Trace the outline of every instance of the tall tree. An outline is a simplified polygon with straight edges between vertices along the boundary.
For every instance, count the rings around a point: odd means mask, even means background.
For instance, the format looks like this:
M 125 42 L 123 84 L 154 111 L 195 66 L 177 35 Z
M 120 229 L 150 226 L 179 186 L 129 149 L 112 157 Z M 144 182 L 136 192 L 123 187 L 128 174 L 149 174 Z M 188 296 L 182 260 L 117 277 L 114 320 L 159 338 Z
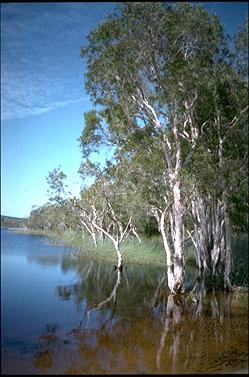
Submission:
M 122 170 L 129 167 L 118 164 L 113 166 L 110 162 L 107 168 L 102 170 L 97 166 L 88 161 L 82 165 L 80 170 L 83 175 L 91 173 L 96 179 L 94 183 L 88 188 L 83 191 L 81 196 L 81 200 L 73 202 L 73 209 L 78 213 L 82 224 L 91 235 L 96 246 L 97 244 L 97 235 L 100 235 L 102 239 L 107 238 L 113 243 L 117 256 L 117 266 L 120 271 L 123 267 L 123 258 L 121 250 L 121 245 L 124 240 L 129 234 L 133 234 L 141 242 L 137 232 L 135 223 L 137 204 L 135 204 L 136 196 L 134 186 L 131 181 L 127 180 Z
M 222 42 L 222 27 L 217 17 L 209 14 L 203 8 L 185 3 L 175 4 L 157 2 L 153 3 L 128 2 L 121 5 L 120 9 L 89 34 L 87 46 L 82 49 L 82 55 L 86 60 L 88 68 L 86 87 L 98 109 L 92 113 L 81 138 L 83 149 L 86 154 L 98 147 L 102 140 L 129 149 L 129 143 L 134 134 L 148 133 L 152 144 L 156 144 L 163 151 L 164 173 L 168 189 L 164 194 L 164 207 L 161 214 L 160 223 L 167 257 L 168 273 L 168 282 L 171 292 L 184 292 L 184 209 L 182 193 L 182 168 L 189 161 L 198 141 L 199 131 L 209 119 L 202 119 L 202 123 L 196 118 L 195 109 L 202 96 L 202 92 L 210 77 L 214 63 Z M 170 232 L 166 227 L 166 218 L 170 224 Z M 183 147 L 187 152 L 184 156 Z
M 235 49 L 234 59 L 235 61 L 235 65 L 239 73 L 248 81 L 248 16 L 244 21 L 239 27 L 234 37 Z
M 49 172 L 47 177 L 46 178 L 47 183 L 49 186 L 48 193 L 51 195 L 48 201 L 53 202 L 61 205 L 66 195 L 65 188 L 66 187 L 64 182 L 67 176 L 64 173 L 61 169 L 60 165 L 58 168 L 54 168 L 53 170 Z

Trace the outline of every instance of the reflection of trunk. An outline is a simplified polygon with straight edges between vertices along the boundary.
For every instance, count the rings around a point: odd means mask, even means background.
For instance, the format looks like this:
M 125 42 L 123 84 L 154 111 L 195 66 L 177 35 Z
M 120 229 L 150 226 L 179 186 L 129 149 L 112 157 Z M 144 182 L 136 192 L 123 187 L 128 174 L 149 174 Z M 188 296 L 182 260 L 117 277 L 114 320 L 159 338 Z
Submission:
M 169 294 L 167 301 L 167 305 L 165 309 L 165 314 L 163 331 L 161 336 L 159 349 L 157 350 L 156 362 L 157 367 L 160 371 L 161 361 L 161 355 L 163 350 L 165 346 L 165 341 L 170 329 L 174 330 L 173 331 L 172 354 L 172 365 L 173 370 L 176 362 L 176 357 L 179 351 L 179 342 L 178 325 L 180 325 L 182 318 L 182 304 L 181 299 L 179 296 L 180 302 L 176 300 L 176 295 Z
M 158 302 L 160 302 L 161 295 L 165 292 L 165 288 L 167 279 L 167 270 L 165 270 L 162 274 L 159 280 L 158 279 L 158 284 L 152 299 L 151 302 L 150 306 L 153 308 L 155 308 L 156 307 Z
M 186 360 L 184 364 L 186 368 L 190 368 L 199 372 L 202 373 L 204 364 L 209 367 L 213 361 L 211 357 L 216 359 L 216 362 L 220 363 L 219 356 L 220 350 L 225 349 L 231 340 L 231 329 L 224 320 L 224 318 L 231 318 L 231 299 L 232 295 L 225 292 L 217 294 L 216 296 L 215 291 L 205 294 L 205 290 L 202 290 L 203 284 L 201 283 L 198 297 L 199 303 L 195 306 L 191 303 L 189 306 L 185 304 L 185 310 L 191 314 L 191 318 L 188 316 L 188 324 L 186 320 L 186 328 L 182 327 L 184 332 L 188 331 L 188 340 L 186 348 Z M 212 345 L 208 346 L 207 335 L 212 341 Z M 208 307 L 209 316 L 208 317 L 206 311 Z M 205 307 L 204 304 L 204 294 L 205 296 Z M 203 349 L 203 353 L 199 351 Z
M 194 304 L 193 309 L 194 318 L 195 317 L 199 317 L 202 315 L 203 307 L 203 300 L 206 295 L 207 290 L 205 282 L 205 272 L 199 272 L 199 274 L 197 278 L 194 286 L 192 290 L 186 300 L 187 302 L 190 297 L 193 304 Z
M 122 273 L 120 269 L 118 269 L 117 272 L 117 279 L 112 291 L 110 295 L 104 300 L 98 304 L 96 305 L 91 309 L 89 310 L 94 310 L 99 309 L 109 302 L 113 300 L 114 304 L 114 308 L 113 310 L 115 311 L 117 300 L 117 292 L 121 282 Z

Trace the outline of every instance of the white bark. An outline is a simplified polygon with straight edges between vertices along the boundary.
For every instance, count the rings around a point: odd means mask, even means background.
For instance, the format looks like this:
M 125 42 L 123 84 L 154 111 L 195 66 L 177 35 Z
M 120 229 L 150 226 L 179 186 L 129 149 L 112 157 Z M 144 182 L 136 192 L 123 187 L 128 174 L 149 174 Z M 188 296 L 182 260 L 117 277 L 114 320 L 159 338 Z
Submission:
M 136 231 L 135 227 L 133 227 L 131 231 L 136 237 L 138 240 L 139 244 L 141 244 L 141 240 L 137 232 Z
M 93 206 L 94 212 L 95 210 L 96 215 L 93 221 L 92 220 L 92 225 L 98 230 L 100 231 L 110 239 L 113 243 L 117 256 L 117 265 L 118 269 L 122 270 L 123 266 L 123 258 L 122 254 L 120 250 L 120 245 L 125 237 L 132 229 L 131 224 L 132 220 L 131 216 L 130 218 L 126 225 L 125 229 L 123 229 L 123 225 L 118 221 L 113 211 L 112 207 L 110 207 L 112 210 L 114 216 L 113 217 L 113 222 L 117 229 L 116 235 L 112 235 L 111 233 L 111 229 L 109 226 L 107 230 L 103 228 L 96 222 L 97 212 L 95 208 Z M 110 206 L 112 205 L 109 202 Z
M 224 274 L 224 288 L 231 288 L 230 276 L 232 271 L 232 246 L 231 227 L 227 205 L 227 194 L 226 190 L 224 190 L 223 197 L 224 208 L 224 212 L 225 220 L 224 218 L 225 236 L 225 253 L 224 257 L 225 261 L 224 260 L 225 265 Z
M 116 242 L 115 245 L 115 247 L 118 259 L 118 264 L 117 266 L 118 270 L 122 270 L 123 266 L 123 258 L 121 253 L 120 250 L 118 242 Z
M 166 229 L 166 215 L 170 210 L 171 204 L 165 207 L 163 211 L 157 208 L 153 207 L 151 209 L 151 213 L 155 218 L 158 224 L 158 229 L 162 237 L 163 241 L 164 248 L 166 260 L 167 272 L 167 276 L 168 286 L 171 292 L 171 293 L 184 292 L 184 284 L 183 280 L 184 274 L 183 251 L 184 250 L 176 252 L 176 248 L 179 244 L 179 239 L 174 238 L 173 250 L 169 245 L 169 237 L 168 233 Z M 172 227 L 175 227 L 175 223 L 171 223 L 171 235 L 172 233 Z M 169 216 L 173 216 L 170 213 Z M 180 258 L 180 263 L 178 262 Z
M 184 275 L 183 238 L 183 211 L 180 194 L 180 181 L 177 179 L 173 187 L 174 201 L 174 224 L 175 228 L 174 249 L 174 275 L 175 283 L 173 291 L 176 292 L 184 293 Z
M 165 227 L 165 217 L 167 209 L 166 207 L 161 213 L 160 222 L 160 232 L 162 236 L 163 240 L 164 248 L 166 256 L 167 270 L 168 287 L 172 293 L 174 291 L 175 283 L 174 269 L 173 256 L 168 243 L 167 235 Z
M 201 197 L 196 187 L 195 186 L 191 204 L 192 215 L 194 220 L 195 240 L 192 237 L 192 239 L 196 249 L 196 262 L 199 269 L 206 272 L 210 272 L 215 275 L 220 270 L 224 268 L 224 288 L 230 288 L 231 286 L 230 278 L 232 270 L 232 259 L 231 236 L 231 228 L 227 205 L 227 196 L 226 187 L 223 191 L 221 198 L 216 198 L 215 195 L 210 195 L 205 199 Z
M 90 227 L 86 222 L 81 219 L 80 220 L 81 224 L 85 227 L 89 234 L 92 236 L 95 247 L 97 246 L 97 242 L 96 235 L 93 229 L 91 229 L 91 225 Z

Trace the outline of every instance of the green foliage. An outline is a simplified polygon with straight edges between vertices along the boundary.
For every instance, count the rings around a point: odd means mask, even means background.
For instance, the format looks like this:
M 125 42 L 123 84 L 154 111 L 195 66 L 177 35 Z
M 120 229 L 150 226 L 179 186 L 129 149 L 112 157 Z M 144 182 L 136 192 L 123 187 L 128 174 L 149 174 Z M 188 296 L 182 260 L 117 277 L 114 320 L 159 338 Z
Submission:
M 205 202 L 221 199 L 225 189 L 228 196 L 228 212 L 234 231 L 245 231 L 248 226 L 248 143 L 248 122 L 247 115 L 248 94 L 245 76 L 248 32 L 247 20 L 242 26 L 235 37 L 234 52 L 227 41 L 219 17 L 208 13 L 202 6 L 187 3 L 141 2 L 126 2 L 120 4 L 115 12 L 104 22 L 100 24 L 89 34 L 87 44 L 81 49 L 82 57 L 87 65 L 86 88 L 96 108 L 84 114 L 84 126 L 79 141 L 83 158 L 79 173 L 84 183 L 89 176 L 95 179 L 93 183 L 83 189 L 78 203 L 90 213 L 94 206 L 104 226 L 110 225 L 114 215 L 124 227 L 131 215 L 139 234 L 152 236 L 158 233 L 156 222 L 148 216 L 150 207 L 165 208 L 165 199 L 170 203 L 172 199 L 172 192 L 169 182 L 169 165 L 166 157 L 167 139 L 170 143 L 171 163 L 175 166 L 177 141 L 172 126 L 177 119 L 182 167 L 180 172 L 181 190 L 186 212 L 191 206 L 191 198 L 194 184 Z M 59 167 L 50 172 L 47 179 L 50 189 L 52 205 L 45 206 L 31 212 L 28 224 L 34 228 L 54 231 L 70 229 L 70 233 L 66 233 L 70 244 L 72 236 L 74 245 L 81 248 L 82 241 L 85 246 L 84 252 L 96 257 L 109 253 L 110 247 L 108 241 L 95 249 L 82 230 L 79 219 L 72 211 L 72 203 L 65 200 L 65 175 Z M 124 256 L 126 260 L 145 260 L 165 264 L 161 245 L 155 247 L 152 240 L 144 239 L 141 246 L 127 239 L 124 245 Z M 105 167 L 92 161 L 91 154 L 100 151 L 103 146 L 116 146 L 113 161 L 107 161 Z M 193 229 L 193 223 L 191 218 L 185 214 L 185 229 Z M 198 136 L 195 141 L 192 135 L 191 120 Z M 242 268 L 240 264 L 234 264 L 235 274 Z M 189 260 L 194 257 L 189 251 Z
M 21 227 L 19 228 L 25 227 L 26 219 L 22 218 L 20 218 L 8 216 L 1 215 L 1 227 Z
M 234 38 L 235 46 L 235 64 L 238 71 L 242 76 L 244 79 L 245 77 L 248 82 L 248 18 L 246 18 L 241 26 L 238 28 Z
M 36 209 L 31 211 L 29 218 L 27 220 L 27 227 L 34 230 L 55 231 L 63 231 L 66 229 L 77 229 L 78 224 L 71 211 L 70 207 L 68 203 L 65 203 L 60 205 L 55 204 L 42 206 Z
M 232 248 L 234 264 L 233 269 L 232 280 L 232 284 L 236 286 L 248 286 L 249 281 L 248 276 L 248 266 L 249 268 L 248 261 L 248 235 L 249 234 L 245 233 L 243 234 L 239 234 L 233 239 Z
M 63 172 L 59 166 L 58 168 L 54 168 L 53 170 L 49 172 L 48 176 L 46 178 L 47 184 L 49 185 L 48 194 L 49 192 L 51 196 L 52 195 L 49 199 L 50 203 L 54 202 L 60 204 L 62 203 L 65 194 L 66 194 L 65 190 L 64 181 L 66 179 L 66 175 Z

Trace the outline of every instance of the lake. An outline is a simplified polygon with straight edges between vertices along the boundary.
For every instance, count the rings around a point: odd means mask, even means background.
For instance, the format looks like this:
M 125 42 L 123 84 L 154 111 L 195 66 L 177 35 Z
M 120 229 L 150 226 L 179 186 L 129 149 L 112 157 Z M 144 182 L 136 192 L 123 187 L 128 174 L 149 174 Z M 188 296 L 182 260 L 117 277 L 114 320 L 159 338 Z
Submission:
M 207 292 L 201 290 L 196 303 L 186 294 L 184 303 L 175 303 L 167 290 L 165 270 L 161 268 L 142 266 L 126 265 L 122 274 L 114 270 L 113 265 L 87 260 L 79 264 L 76 259 L 70 257 L 71 251 L 66 248 L 54 246 L 47 237 L 15 233 L 2 227 L 1 232 L 1 326 L 2 374 L 97 374 L 148 373 L 152 374 L 189 373 L 228 373 L 248 367 L 248 311 L 235 304 L 232 294 L 221 292 Z M 189 284 L 191 285 L 191 273 L 189 273 Z

